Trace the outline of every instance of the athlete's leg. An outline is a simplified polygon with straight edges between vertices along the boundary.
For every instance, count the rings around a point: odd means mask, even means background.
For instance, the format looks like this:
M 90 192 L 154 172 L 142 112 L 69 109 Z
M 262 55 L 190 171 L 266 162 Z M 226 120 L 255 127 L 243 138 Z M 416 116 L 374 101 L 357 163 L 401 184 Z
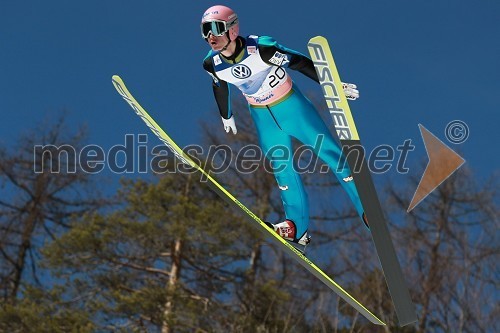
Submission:
M 295 88 L 295 92 L 286 101 L 279 104 L 272 108 L 277 119 L 285 132 L 293 136 L 303 143 L 312 147 L 317 155 L 327 164 L 336 176 L 353 203 L 361 219 L 364 212 L 354 181 L 350 180 L 351 172 L 347 164 L 341 161 L 342 151 L 324 122 L 310 101 L 306 98 Z M 321 145 L 317 145 L 317 140 L 321 140 Z
M 309 222 L 309 207 L 307 195 L 302 182 L 300 175 L 296 173 L 293 164 L 293 153 L 291 141 L 291 137 L 282 130 L 281 130 L 270 112 L 267 108 L 254 108 L 250 107 L 251 114 L 256 126 L 260 144 L 264 155 L 270 160 L 276 180 L 278 184 L 285 212 L 286 218 L 293 221 L 296 226 L 296 238 L 299 239 L 307 230 Z

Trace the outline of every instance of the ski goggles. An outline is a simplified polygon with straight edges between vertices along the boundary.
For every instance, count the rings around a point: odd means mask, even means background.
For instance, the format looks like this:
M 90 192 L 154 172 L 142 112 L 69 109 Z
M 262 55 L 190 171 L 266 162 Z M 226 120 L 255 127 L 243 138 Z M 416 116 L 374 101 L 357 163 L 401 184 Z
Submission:
M 208 38 L 210 34 L 210 33 L 215 36 L 221 36 L 225 33 L 233 26 L 237 24 L 238 20 L 237 18 L 230 22 L 215 20 L 209 22 L 205 22 L 201 24 L 201 33 L 203 38 Z

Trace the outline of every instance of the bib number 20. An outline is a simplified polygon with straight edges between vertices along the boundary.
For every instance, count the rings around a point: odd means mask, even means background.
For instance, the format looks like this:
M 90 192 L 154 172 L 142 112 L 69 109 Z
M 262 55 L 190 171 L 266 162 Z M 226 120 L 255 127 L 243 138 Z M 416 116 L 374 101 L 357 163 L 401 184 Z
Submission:
M 272 73 L 269 77 L 271 80 L 269 84 L 271 88 L 273 88 L 277 86 L 284 77 L 285 79 L 286 74 L 285 70 L 281 67 L 277 67 L 273 75 Z

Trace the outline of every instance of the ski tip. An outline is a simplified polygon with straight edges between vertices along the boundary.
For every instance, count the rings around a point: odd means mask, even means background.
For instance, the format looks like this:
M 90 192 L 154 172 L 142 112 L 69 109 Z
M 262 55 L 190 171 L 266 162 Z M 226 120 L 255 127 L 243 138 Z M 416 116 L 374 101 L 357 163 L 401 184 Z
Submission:
M 324 40 L 326 40 L 326 38 L 322 36 L 318 35 L 319 36 L 312 37 L 310 40 L 310 42 L 318 42 Z

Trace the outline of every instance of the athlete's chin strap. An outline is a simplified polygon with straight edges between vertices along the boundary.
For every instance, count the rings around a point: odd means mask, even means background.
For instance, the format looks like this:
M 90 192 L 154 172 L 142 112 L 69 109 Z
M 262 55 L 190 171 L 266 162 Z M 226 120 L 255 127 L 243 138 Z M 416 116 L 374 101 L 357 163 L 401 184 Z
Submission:
M 230 36 L 229 35 L 229 31 L 226 31 L 226 35 L 228 39 L 228 40 L 227 44 L 218 52 L 223 52 L 227 49 L 231 42 Z

